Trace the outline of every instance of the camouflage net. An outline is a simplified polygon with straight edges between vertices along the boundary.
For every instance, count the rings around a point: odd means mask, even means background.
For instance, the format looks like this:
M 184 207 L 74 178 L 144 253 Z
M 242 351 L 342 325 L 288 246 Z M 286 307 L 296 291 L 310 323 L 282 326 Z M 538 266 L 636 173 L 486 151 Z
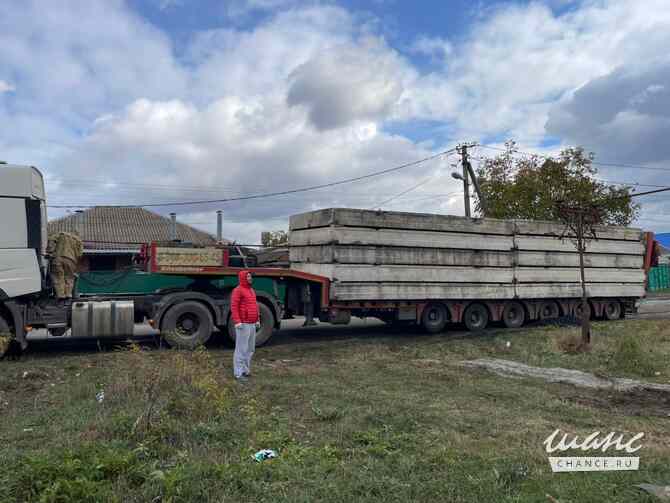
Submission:
M 12 338 L 11 334 L 0 334 L 0 358 L 6 353 L 9 348 Z

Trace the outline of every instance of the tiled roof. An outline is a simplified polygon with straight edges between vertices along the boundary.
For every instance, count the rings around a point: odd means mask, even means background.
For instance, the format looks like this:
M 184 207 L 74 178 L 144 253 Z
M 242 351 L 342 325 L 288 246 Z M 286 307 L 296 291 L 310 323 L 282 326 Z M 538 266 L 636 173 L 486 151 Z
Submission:
M 76 231 L 84 242 L 84 250 L 138 250 L 141 243 L 148 243 L 154 241 L 168 241 L 170 237 L 170 219 L 141 208 L 129 208 L 100 206 L 91 208 L 82 212 L 48 222 L 48 234 L 61 231 L 69 232 Z M 199 245 L 211 245 L 216 243 L 215 237 L 206 232 L 200 231 L 190 226 L 177 222 L 177 239 Z

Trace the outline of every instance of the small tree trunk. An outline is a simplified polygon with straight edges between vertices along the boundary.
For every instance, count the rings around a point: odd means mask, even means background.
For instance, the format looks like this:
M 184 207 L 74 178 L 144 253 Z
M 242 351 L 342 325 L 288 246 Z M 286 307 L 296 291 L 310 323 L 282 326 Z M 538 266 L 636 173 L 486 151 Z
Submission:
M 581 323 L 582 343 L 583 349 L 587 349 L 590 345 L 591 341 L 590 324 L 590 311 L 587 300 L 586 287 L 584 264 L 584 259 L 585 245 L 583 232 L 584 232 L 583 225 L 578 225 L 578 232 L 577 241 L 579 256 L 582 297 L 582 310 Z M 582 224 L 581 219 L 580 220 L 580 224 Z

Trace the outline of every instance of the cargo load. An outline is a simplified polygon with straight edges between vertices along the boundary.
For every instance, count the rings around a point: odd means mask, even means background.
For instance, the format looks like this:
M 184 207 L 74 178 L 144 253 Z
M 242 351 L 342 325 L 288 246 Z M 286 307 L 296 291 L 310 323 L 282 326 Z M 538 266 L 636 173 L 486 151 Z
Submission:
M 501 300 L 506 299 L 556 299 L 581 297 L 579 258 L 575 245 L 561 223 L 536 221 L 481 219 L 443 215 L 332 208 L 294 215 L 290 218 L 289 253 L 291 268 L 331 278 L 330 298 L 334 301 L 461 299 Z M 601 226 L 596 229 L 596 239 L 589 240 L 584 257 L 588 297 L 640 298 L 645 294 L 644 235 L 640 229 L 612 226 Z

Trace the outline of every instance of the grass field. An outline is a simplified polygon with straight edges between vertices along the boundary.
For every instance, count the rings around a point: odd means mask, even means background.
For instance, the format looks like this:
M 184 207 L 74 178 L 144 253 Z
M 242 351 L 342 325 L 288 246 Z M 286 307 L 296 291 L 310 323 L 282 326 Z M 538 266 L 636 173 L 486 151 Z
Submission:
M 73 501 L 150 501 L 275 502 L 353 501 L 549 502 L 548 494 L 561 503 L 656 501 L 633 486 L 639 483 L 670 484 L 670 399 L 661 395 L 604 393 L 527 379 L 509 379 L 458 367 L 459 361 L 481 357 L 499 357 L 537 365 L 584 369 L 600 375 L 626 376 L 662 383 L 670 383 L 670 328 L 667 322 L 644 320 L 594 324 L 595 346 L 589 354 L 570 355 L 560 352 L 565 337 L 577 329 L 546 327 L 509 331 L 490 331 L 481 336 L 407 334 L 391 330 L 353 338 L 273 345 L 257 350 L 252 381 L 242 386 L 231 379 L 231 351 L 217 348 L 188 352 L 127 347 L 102 352 L 36 353 L 16 362 L 0 362 L 0 467 L 0 501 L 68 502 Z M 578 473 L 551 474 L 542 441 L 556 429 L 583 437 L 595 431 L 645 434 L 638 472 Z M 256 464 L 251 455 L 263 447 L 277 450 L 279 458 Z M 103 389 L 105 399 L 98 403 L 95 395 Z

